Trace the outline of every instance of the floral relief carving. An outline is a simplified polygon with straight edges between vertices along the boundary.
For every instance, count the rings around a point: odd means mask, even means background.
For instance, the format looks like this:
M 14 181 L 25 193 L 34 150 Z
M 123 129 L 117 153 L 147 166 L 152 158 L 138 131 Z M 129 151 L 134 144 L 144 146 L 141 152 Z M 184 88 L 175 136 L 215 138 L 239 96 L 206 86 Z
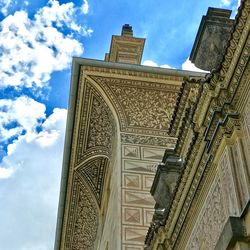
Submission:
M 215 246 L 222 230 L 227 217 L 224 206 L 222 198 L 222 193 L 220 181 L 218 178 L 214 181 L 207 198 L 201 212 L 198 217 L 192 233 L 187 245 L 186 249 L 200 250 L 201 249 L 214 249 Z
M 124 144 L 140 144 L 149 145 L 160 146 L 168 148 L 174 148 L 176 142 L 176 138 L 170 137 L 166 138 L 162 137 L 157 137 L 140 135 L 132 134 L 121 133 L 121 142 Z
M 94 199 L 88 190 L 87 186 L 80 181 L 79 177 L 76 176 L 74 182 L 73 192 L 70 205 L 70 211 L 67 226 L 66 236 L 65 249 L 70 250 L 94 250 L 94 245 L 97 233 L 98 221 L 98 211 Z
M 223 199 L 223 203 L 226 204 L 225 210 L 226 208 L 228 215 L 232 216 L 236 216 L 239 212 L 237 206 L 237 202 L 234 184 L 231 168 L 229 159 L 228 150 L 226 149 L 220 160 L 219 165 L 219 172 L 223 191 L 222 193 Z
M 250 153 L 250 101 L 248 101 L 245 107 L 245 109 L 243 113 L 243 126 L 244 134 L 246 135 L 245 138 L 248 150 Z
M 122 131 L 134 132 L 130 128 L 161 130 L 165 130 L 170 121 L 175 104 L 179 88 L 177 85 L 169 85 L 161 83 L 155 83 L 139 81 L 134 80 L 98 77 L 91 76 L 93 79 L 101 85 L 112 101 L 117 110 L 118 115 L 120 119 Z
M 108 107 L 94 96 L 91 109 L 91 113 L 89 125 L 89 131 L 87 143 L 87 149 L 92 148 L 98 146 L 102 146 L 107 147 L 110 152 L 111 152 L 112 143 L 112 139 L 114 132 L 114 126 L 111 112 L 108 109 Z
M 83 91 L 84 95 L 78 111 L 80 115 L 78 134 L 77 149 L 77 163 L 78 163 L 92 155 L 101 154 L 110 155 L 112 148 L 112 140 L 115 133 L 116 129 L 114 118 L 112 113 L 107 105 L 104 100 L 94 87 L 86 80 L 83 85 Z
M 119 98 L 119 101 L 123 108 L 126 115 L 128 126 L 143 127 L 147 128 L 160 129 L 167 128 L 167 124 L 169 123 L 175 103 L 177 95 L 176 93 L 165 93 L 158 90 L 147 89 L 135 87 L 122 86 L 112 85 L 110 83 L 110 87 L 115 95 Z

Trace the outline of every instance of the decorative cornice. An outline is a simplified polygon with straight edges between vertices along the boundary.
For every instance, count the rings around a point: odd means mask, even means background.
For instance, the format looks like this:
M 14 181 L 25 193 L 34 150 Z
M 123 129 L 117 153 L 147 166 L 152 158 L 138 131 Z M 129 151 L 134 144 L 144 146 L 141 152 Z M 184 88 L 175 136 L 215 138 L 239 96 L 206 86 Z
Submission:
M 126 133 L 121 133 L 121 143 L 124 144 L 133 144 L 157 146 L 159 146 L 167 148 L 174 148 L 174 147 L 176 143 L 176 138 L 170 137 L 161 137 L 153 136 L 141 135 Z
M 191 106 L 195 105 L 197 101 L 198 94 L 200 93 L 202 86 L 203 79 L 199 78 L 198 79 L 192 78 L 184 78 L 183 82 L 181 87 L 177 98 L 175 107 L 169 127 L 168 132 L 171 136 L 179 137 L 182 130 L 183 123 L 187 122 L 187 118 L 188 109 L 192 108 Z

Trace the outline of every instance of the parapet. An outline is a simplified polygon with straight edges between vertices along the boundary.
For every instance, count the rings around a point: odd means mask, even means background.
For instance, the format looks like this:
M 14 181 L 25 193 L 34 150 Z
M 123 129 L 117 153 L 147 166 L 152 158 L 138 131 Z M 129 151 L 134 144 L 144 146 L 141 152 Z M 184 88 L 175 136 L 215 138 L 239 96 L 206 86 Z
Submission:
M 222 9 L 209 7 L 206 16 L 203 16 L 196 37 L 191 53 L 190 58 L 191 62 L 197 67 L 204 70 L 210 71 L 218 68 L 223 58 L 224 52 L 225 47 L 226 47 L 231 35 L 232 28 L 234 24 L 234 20 L 230 19 L 231 10 Z

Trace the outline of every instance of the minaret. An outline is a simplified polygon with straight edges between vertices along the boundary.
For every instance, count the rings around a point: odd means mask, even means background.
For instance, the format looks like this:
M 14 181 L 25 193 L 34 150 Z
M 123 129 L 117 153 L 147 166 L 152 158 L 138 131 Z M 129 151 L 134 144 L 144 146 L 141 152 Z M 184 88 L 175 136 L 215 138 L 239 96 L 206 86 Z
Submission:
M 139 38 L 133 37 L 133 32 L 132 28 L 133 27 L 128 24 L 124 24 L 122 28 L 122 31 L 120 36 L 114 35 L 112 37 L 110 49 L 109 53 L 105 53 L 105 61 L 114 62 L 126 63 L 135 64 L 141 64 L 141 61 L 144 47 L 145 39 L 143 38 Z

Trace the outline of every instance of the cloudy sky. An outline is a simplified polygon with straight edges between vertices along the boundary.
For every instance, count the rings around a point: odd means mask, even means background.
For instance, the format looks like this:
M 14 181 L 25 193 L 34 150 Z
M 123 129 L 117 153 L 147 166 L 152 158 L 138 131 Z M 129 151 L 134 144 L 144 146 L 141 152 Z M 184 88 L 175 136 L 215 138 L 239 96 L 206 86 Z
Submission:
M 135 36 L 147 38 L 143 58 L 143 64 L 151 66 L 161 66 L 182 69 L 194 69 L 188 59 L 202 15 L 206 13 L 209 6 L 233 9 L 233 18 L 238 4 L 238 0 L 179 0 L 177 5 L 177 0 L 80 0 L 76 1 L 36 0 L 0 0 L 0 178 L 0 250 L 48 250 L 53 249 L 55 231 L 63 147 L 69 90 L 71 58 L 76 56 L 99 59 L 103 59 L 105 52 L 108 52 L 112 34 L 120 34 L 122 25 L 126 23 L 132 24 Z

